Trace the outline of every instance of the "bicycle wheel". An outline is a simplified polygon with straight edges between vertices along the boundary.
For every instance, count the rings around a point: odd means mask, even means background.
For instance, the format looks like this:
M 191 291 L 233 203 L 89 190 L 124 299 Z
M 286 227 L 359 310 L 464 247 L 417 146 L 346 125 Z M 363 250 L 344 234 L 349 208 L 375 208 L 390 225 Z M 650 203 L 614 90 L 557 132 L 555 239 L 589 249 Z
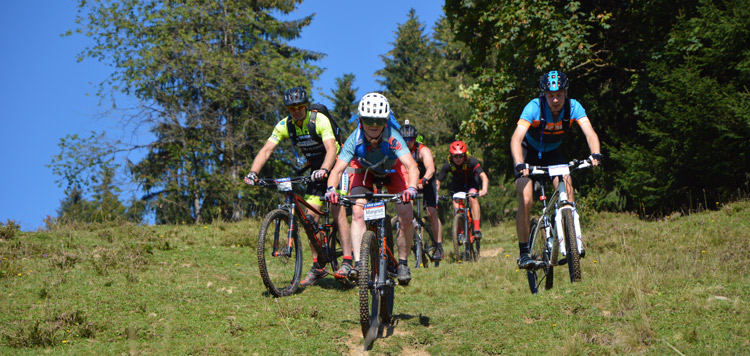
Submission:
M 303 254 L 297 228 L 293 228 L 291 248 L 289 242 L 289 224 L 291 215 L 288 211 L 281 209 L 275 209 L 267 214 L 262 223 L 259 233 L 257 255 L 260 275 L 269 293 L 276 297 L 288 296 L 294 293 L 298 287 L 302 270 Z
M 365 346 L 369 345 L 376 336 L 380 323 L 380 296 L 377 290 L 373 288 L 374 283 L 377 279 L 379 266 L 378 240 L 374 232 L 370 231 L 366 231 L 363 235 L 360 248 L 361 250 L 360 254 L 361 260 L 358 281 L 359 292 L 360 324 L 363 336 L 365 339 Z M 370 332 L 371 328 L 375 332 Z
M 420 238 L 422 255 L 422 264 L 424 268 L 428 268 L 430 263 L 430 262 L 434 261 L 432 257 L 437 246 L 432 234 L 431 226 L 426 218 L 420 218 L 421 229 L 422 231 Z
M 385 283 L 380 303 L 380 317 L 382 322 L 387 324 L 391 322 L 394 303 L 394 283 Z M 386 220 L 386 246 L 395 257 L 393 233 L 392 225 L 388 224 L 388 220 Z M 386 279 L 390 280 L 389 274 L 395 275 L 397 271 L 396 267 L 391 259 L 387 259 L 387 270 Z M 379 258 L 379 251 L 377 254 L 377 258 Z
M 579 254 L 577 241 L 575 233 L 574 222 L 571 209 L 562 209 L 562 219 L 564 232 L 565 236 L 566 256 L 571 282 L 577 282 L 581 281 L 580 257 Z
M 454 251 L 454 261 L 460 262 L 464 259 L 460 250 L 459 251 L 459 246 L 462 246 L 463 244 L 461 240 L 465 240 L 465 234 L 464 227 L 465 215 L 462 213 L 458 213 L 460 214 L 455 215 L 453 221 L 452 232 Z
M 339 258 L 343 256 L 344 252 L 339 240 L 338 235 L 338 230 L 335 228 L 333 228 L 330 233 L 328 239 L 327 255 L 327 259 L 331 266 L 331 270 L 336 271 L 340 268 Z M 345 278 L 340 279 L 336 278 L 334 279 L 340 283 L 343 288 L 348 288 L 353 286 L 349 280 Z

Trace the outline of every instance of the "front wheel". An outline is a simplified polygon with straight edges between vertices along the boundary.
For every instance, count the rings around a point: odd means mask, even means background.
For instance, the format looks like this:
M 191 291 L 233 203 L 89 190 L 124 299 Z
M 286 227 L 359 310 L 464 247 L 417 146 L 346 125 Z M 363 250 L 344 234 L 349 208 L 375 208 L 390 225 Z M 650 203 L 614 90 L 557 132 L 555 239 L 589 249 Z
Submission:
M 359 296 L 360 325 L 365 342 L 365 347 L 371 344 L 376 337 L 380 322 L 380 311 L 381 297 L 378 292 L 373 286 L 378 277 L 379 263 L 378 240 L 374 232 L 370 231 L 366 231 L 363 235 L 361 243 L 360 252 L 361 261 L 358 280 Z
M 452 233 L 454 252 L 454 257 L 455 261 L 460 262 L 464 260 L 464 256 L 460 250 L 460 246 L 464 245 L 466 242 L 466 231 L 464 231 L 464 225 L 466 217 L 463 213 L 459 213 L 454 216 L 452 229 Z
M 288 211 L 281 209 L 275 209 L 266 215 L 261 225 L 258 241 L 257 255 L 260 275 L 269 293 L 276 297 L 288 296 L 294 293 L 298 287 L 302 269 L 303 255 L 297 229 L 290 227 L 291 215 Z M 289 234 L 291 230 L 291 240 Z
M 563 227 L 565 236 L 566 258 L 569 270 L 570 278 L 571 282 L 578 282 L 582 280 L 580 264 L 580 257 L 578 249 L 578 244 L 576 236 L 573 217 L 571 209 L 563 209 L 562 216 Z

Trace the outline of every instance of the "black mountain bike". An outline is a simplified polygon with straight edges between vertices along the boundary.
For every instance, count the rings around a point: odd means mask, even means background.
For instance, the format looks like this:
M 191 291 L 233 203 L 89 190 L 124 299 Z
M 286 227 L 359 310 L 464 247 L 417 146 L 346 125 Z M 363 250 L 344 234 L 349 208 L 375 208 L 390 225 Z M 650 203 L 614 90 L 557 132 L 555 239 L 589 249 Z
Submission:
M 549 199 L 545 196 L 545 187 L 547 179 L 541 179 L 539 185 L 535 184 L 535 190 L 540 191 L 540 199 L 544 206 L 538 219 L 532 219 L 530 224 L 529 248 L 535 264 L 532 269 L 527 270 L 527 276 L 531 293 L 536 294 L 543 280 L 545 284 L 545 289 L 552 289 L 554 280 L 554 267 L 567 264 L 571 283 L 581 281 L 580 258 L 585 255 L 581 237 L 581 231 L 578 214 L 575 203 L 568 200 L 568 195 L 563 177 L 576 170 L 591 167 L 591 163 L 588 159 L 581 161 L 575 160 L 567 164 L 548 166 L 529 166 L 530 177 L 549 177 L 553 179 L 559 176 L 559 183 L 557 189 Z M 561 253 L 565 258 L 559 259 Z
M 412 250 L 415 256 L 415 268 L 423 267 L 425 268 L 429 267 L 430 262 L 434 262 L 435 267 L 439 266 L 440 260 L 432 258 L 437 248 L 437 242 L 433 234 L 428 218 L 421 216 L 422 206 L 421 207 L 422 199 L 416 199 L 417 203 L 417 208 L 414 212 L 412 223 L 414 227 L 413 243 Z M 400 224 L 397 216 L 392 218 L 391 223 L 396 234 L 396 240 L 398 239 L 400 228 Z
M 330 264 L 335 272 L 339 267 L 338 260 L 343 254 L 338 237 L 338 230 L 337 225 L 329 222 L 329 203 L 321 212 L 316 209 L 306 202 L 303 197 L 295 193 L 292 188 L 292 184 L 305 184 L 311 182 L 311 178 L 307 175 L 302 177 L 270 179 L 258 179 L 259 185 L 264 186 L 274 186 L 286 195 L 284 203 L 279 205 L 277 209 L 271 211 L 264 217 L 259 233 L 257 254 L 260 274 L 269 293 L 276 297 L 288 296 L 294 293 L 298 288 L 303 266 L 303 246 L 300 241 L 298 224 L 302 225 L 311 244 L 318 254 L 318 262 L 322 264 Z M 306 207 L 323 218 L 323 224 L 317 224 L 311 215 L 303 213 L 302 206 Z
M 394 244 L 391 221 L 386 214 L 386 202 L 402 203 L 401 194 L 387 194 L 367 193 L 341 197 L 341 204 L 352 207 L 357 199 L 367 199 L 368 203 L 364 204 L 364 218 L 368 228 L 363 235 L 360 250 L 360 265 L 358 271 L 359 303 L 360 309 L 360 324 L 364 339 L 364 349 L 369 349 L 374 341 L 380 333 L 383 325 L 391 322 L 394 302 L 394 289 L 397 277 L 398 259 L 394 255 Z M 420 193 L 417 198 L 422 198 Z

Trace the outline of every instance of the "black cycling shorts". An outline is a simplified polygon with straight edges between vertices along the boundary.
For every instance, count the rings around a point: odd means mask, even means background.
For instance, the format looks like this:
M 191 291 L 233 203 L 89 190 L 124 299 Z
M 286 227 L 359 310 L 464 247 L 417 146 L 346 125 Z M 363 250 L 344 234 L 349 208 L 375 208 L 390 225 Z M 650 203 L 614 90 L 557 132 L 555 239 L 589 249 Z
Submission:
M 531 166 L 546 166 L 562 164 L 566 163 L 559 149 L 560 148 L 547 152 L 542 152 L 542 156 L 540 160 L 539 156 L 539 152 L 531 146 L 524 140 L 522 143 L 524 162 Z M 514 170 L 515 179 L 521 178 L 522 174 Z
M 438 199 L 436 179 L 432 178 L 427 184 L 423 185 L 423 188 L 421 192 L 423 195 L 424 207 L 437 207 Z

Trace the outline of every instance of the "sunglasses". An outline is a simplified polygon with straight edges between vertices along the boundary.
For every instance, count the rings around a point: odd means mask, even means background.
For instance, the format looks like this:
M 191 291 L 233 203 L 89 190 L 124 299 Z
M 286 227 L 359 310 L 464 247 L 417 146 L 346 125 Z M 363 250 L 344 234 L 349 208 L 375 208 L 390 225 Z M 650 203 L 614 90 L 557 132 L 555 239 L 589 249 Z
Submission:
M 460 159 L 465 157 L 465 154 L 452 154 L 451 157 L 455 159 Z
M 298 104 L 300 105 L 287 106 L 287 108 L 290 112 L 295 111 L 302 110 L 300 109 L 306 108 L 306 104 Z
M 360 119 L 364 125 L 373 126 L 384 126 L 385 122 L 385 120 L 384 119 L 376 118 L 365 117 L 361 117 Z
M 407 142 L 411 142 L 415 141 L 416 138 L 415 137 L 411 137 L 409 138 L 405 138 L 403 139 Z

